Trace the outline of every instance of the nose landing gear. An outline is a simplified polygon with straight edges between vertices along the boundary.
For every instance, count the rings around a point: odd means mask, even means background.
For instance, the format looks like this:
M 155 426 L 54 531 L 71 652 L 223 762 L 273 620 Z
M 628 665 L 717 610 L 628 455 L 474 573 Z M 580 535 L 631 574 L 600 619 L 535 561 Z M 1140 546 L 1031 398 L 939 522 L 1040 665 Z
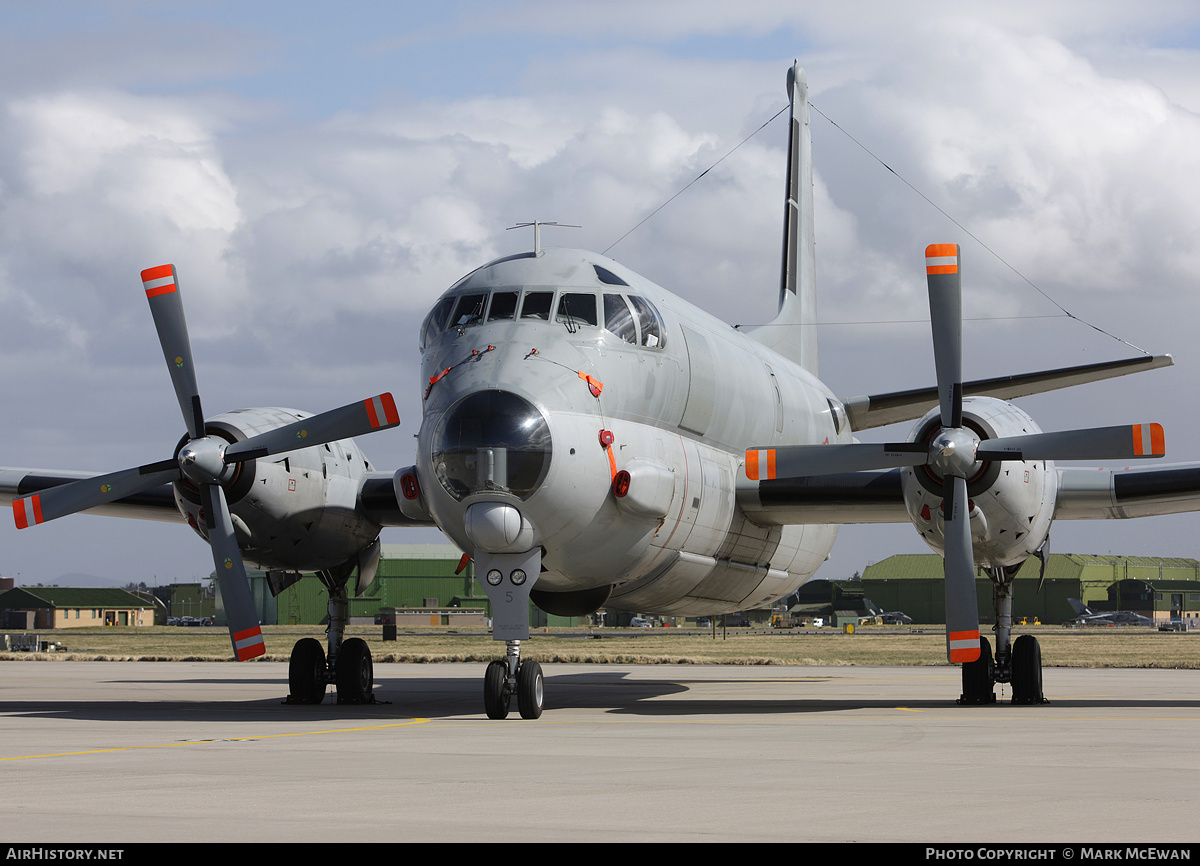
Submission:
M 525 719 L 539 719 L 544 705 L 544 677 L 540 664 L 535 661 L 520 662 L 520 642 L 529 638 L 529 593 L 540 572 L 541 548 L 517 554 L 493 554 L 476 547 L 473 555 L 477 579 L 491 602 L 493 639 L 506 641 L 506 659 L 490 662 L 485 671 L 484 684 L 484 700 L 486 715 L 491 719 L 503 719 L 508 716 L 512 697 L 516 696 L 520 716 Z
M 511 698 L 515 694 L 520 715 L 523 719 L 538 719 L 542 713 L 544 702 L 544 678 L 540 664 L 535 661 L 519 662 L 519 641 L 508 641 L 507 659 L 490 662 L 486 670 L 484 686 L 485 710 L 488 718 L 497 720 L 506 718 L 509 714 Z

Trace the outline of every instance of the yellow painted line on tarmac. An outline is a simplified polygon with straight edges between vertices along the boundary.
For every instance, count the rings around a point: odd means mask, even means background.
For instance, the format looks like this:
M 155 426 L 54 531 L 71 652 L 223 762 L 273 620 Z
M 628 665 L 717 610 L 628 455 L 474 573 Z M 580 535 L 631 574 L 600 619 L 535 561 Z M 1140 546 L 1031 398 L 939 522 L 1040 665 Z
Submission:
M 0 762 L 34 759 L 67 757 L 161 748 L 204 745 L 216 743 L 244 742 L 291 737 L 349 733 L 415 726 L 430 723 L 430 718 L 414 717 L 401 722 L 375 725 L 314 731 L 204 739 L 186 740 L 177 742 L 143 745 L 122 746 L 89 750 L 4 757 L 0 758 Z

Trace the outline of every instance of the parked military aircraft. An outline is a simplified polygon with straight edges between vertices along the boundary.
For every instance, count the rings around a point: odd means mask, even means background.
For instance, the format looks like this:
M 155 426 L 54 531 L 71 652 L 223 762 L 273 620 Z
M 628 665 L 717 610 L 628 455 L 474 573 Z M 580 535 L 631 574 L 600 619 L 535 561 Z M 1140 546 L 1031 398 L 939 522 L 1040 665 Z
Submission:
M 883 625 L 909 625 L 913 623 L 913 619 L 902 611 L 884 611 L 876 607 L 868 601 L 868 610 L 870 615 L 862 619 L 867 620 L 874 620 Z
M 1151 626 L 1155 624 L 1153 619 L 1131 611 L 1097 612 L 1085 605 L 1078 599 L 1071 598 L 1067 601 L 1078 616 L 1068 624 L 1086 626 Z
M 1052 460 L 1157 457 L 1164 453 L 1162 427 L 1149 424 L 1044 434 L 1012 398 L 1171 364 L 1167 355 L 963 383 L 961 375 L 960 251 L 954 244 L 933 244 L 926 251 L 937 387 L 841 399 L 817 379 L 815 260 L 809 112 L 805 79 L 797 66 L 788 75 L 791 110 L 780 305 L 776 319 L 751 333 L 734 329 L 607 257 L 575 249 L 535 249 L 487 263 L 448 288 L 425 319 L 418 337 L 426 388 L 415 463 L 391 473 L 373 470 L 348 437 L 399 423 L 387 394 L 313 417 L 288 409 L 251 409 L 205 418 L 200 408 L 174 269 L 167 265 L 142 274 L 187 430 L 169 460 L 83 481 L 79 473 L 0 469 L 0 494 L 22 526 L 80 511 L 188 521 L 211 545 L 238 658 L 263 651 L 242 558 L 267 568 L 275 591 L 302 570 L 315 570 L 330 591 L 328 651 L 312 638 L 297 642 L 291 657 L 290 692 L 294 702 L 318 702 L 333 681 L 341 701 L 371 701 L 372 661 L 363 641 L 342 639 L 351 576 L 361 590 L 373 577 L 380 526 L 435 525 L 470 556 L 493 607 L 493 638 L 506 641 L 506 656 L 485 669 L 484 702 L 488 717 L 504 718 L 514 694 L 522 717 L 537 718 L 543 707 L 543 672 L 535 661 L 520 661 L 521 642 L 529 637 L 528 601 L 551 613 L 582 615 L 600 608 L 667 615 L 711 615 L 767 605 L 796 591 L 826 559 L 841 523 L 910 521 L 930 546 L 944 554 L 948 659 L 963 666 L 963 702 L 994 701 L 993 683 L 1011 682 L 1018 703 L 1042 700 L 1040 650 L 1032 635 L 1010 642 L 1012 580 L 1021 561 L 1042 551 L 1053 518 L 1130 517 L 1200 509 L 1200 464 L 1155 470 L 1057 470 Z M 974 564 L 995 582 L 997 653 L 979 633 Z M 857 431 L 919 418 L 907 441 L 877 445 L 854 442 Z

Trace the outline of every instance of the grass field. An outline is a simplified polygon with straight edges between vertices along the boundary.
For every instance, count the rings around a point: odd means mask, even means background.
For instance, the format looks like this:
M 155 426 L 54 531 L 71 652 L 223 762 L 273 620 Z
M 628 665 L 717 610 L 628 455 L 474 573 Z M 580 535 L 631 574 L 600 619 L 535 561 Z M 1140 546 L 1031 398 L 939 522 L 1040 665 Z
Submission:
M 848 635 L 836 630 L 765 630 L 731 629 L 725 634 L 672 629 L 555 629 L 537 634 L 521 648 L 523 657 L 546 662 L 591 663 L 678 664 L 945 665 L 945 633 L 938 625 L 914 631 L 906 627 L 863 627 Z M 1066 629 L 1053 627 L 1032 627 L 1016 631 L 1038 636 L 1045 667 L 1121 667 L 1200 668 L 1200 632 L 1180 634 L 1141 628 Z M 0 653 L 0 661 L 42 659 L 160 661 L 199 660 L 232 660 L 228 634 L 223 628 L 116 628 L 40 631 L 41 638 L 63 644 L 64 650 L 51 653 Z M 503 649 L 485 633 L 459 633 L 433 628 L 399 633 L 397 641 L 382 641 L 380 626 L 350 627 L 346 635 L 366 639 L 376 662 L 431 662 L 490 661 L 503 655 Z M 324 642 L 324 627 L 264 626 L 268 661 L 286 661 L 295 641 L 308 635 Z

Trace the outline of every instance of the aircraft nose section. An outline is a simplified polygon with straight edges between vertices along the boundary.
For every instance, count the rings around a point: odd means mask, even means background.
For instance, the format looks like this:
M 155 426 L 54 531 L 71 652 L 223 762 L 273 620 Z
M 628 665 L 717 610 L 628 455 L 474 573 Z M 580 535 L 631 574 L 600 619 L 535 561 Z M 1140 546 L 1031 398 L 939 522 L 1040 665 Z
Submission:
M 531 402 L 512 392 L 500 390 L 484 390 L 469 394 L 451 406 L 437 424 L 432 441 L 432 461 L 434 473 L 441 486 L 455 499 L 461 501 L 474 494 L 496 493 L 509 494 L 521 500 L 528 499 L 541 485 L 548 471 L 552 450 L 549 426 L 543 414 Z
M 531 549 L 537 542 L 535 530 L 515 505 L 498 502 L 475 502 L 468 507 L 464 516 L 464 530 L 474 546 L 492 553 L 521 552 Z

